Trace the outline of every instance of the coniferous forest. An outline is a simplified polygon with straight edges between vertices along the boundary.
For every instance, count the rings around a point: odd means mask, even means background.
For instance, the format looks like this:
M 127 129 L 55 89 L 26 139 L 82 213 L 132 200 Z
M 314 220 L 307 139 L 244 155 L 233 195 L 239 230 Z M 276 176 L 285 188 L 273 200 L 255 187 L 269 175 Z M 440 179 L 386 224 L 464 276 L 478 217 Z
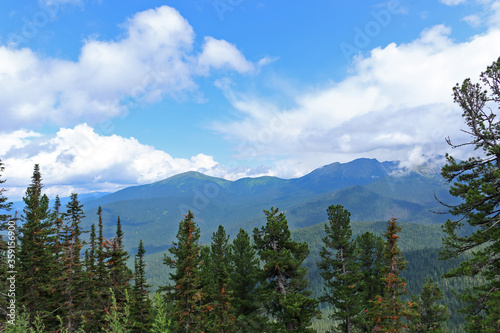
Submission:
M 441 175 L 450 187 L 450 194 L 461 201 L 456 205 L 441 203 L 452 216 L 442 227 L 444 234 L 440 250 L 424 249 L 403 252 L 401 248 L 403 226 L 395 216 L 383 222 L 383 231 L 378 233 L 368 231 L 354 232 L 350 211 L 335 202 L 324 208 L 326 223 L 322 225 L 321 239 L 312 240 L 316 235 L 312 229 L 297 238 L 289 228 L 285 213 L 274 207 L 264 210 L 265 226 L 251 230 L 240 229 L 236 236 L 228 234 L 221 224 L 206 246 L 200 240 L 201 230 L 190 210 L 180 222 L 177 230 L 164 230 L 177 236 L 164 255 L 163 285 L 154 292 L 146 276 L 145 244 L 140 240 L 136 253 L 126 253 L 120 216 L 116 216 L 115 236 L 105 238 L 101 206 L 95 212 L 98 223 L 85 230 L 80 226 L 85 214 L 77 194 L 72 194 L 69 202 L 63 206 L 58 197 L 51 203 L 43 189 L 43 178 L 39 165 L 35 165 L 31 181 L 25 191 L 23 212 L 12 212 L 5 188 L 0 188 L 0 217 L 2 237 L 0 245 L 0 332 L 295 332 L 500 332 L 500 125 L 492 109 L 500 107 L 500 58 L 481 74 L 479 84 L 467 79 L 453 88 L 454 101 L 461 107 L 470 142 L 456 143 L 447 138 L 448 143 L 455 148 L 472 145 L 478 156 L 461 161 L 448 154 Z M 435 262 L 439 262 L 440 273 L 430 269 Z M 0 186 L 7 186 L 6 179 L 0 178 Z M 4 165 L 0 162 L 0 173 L 4 173 Z

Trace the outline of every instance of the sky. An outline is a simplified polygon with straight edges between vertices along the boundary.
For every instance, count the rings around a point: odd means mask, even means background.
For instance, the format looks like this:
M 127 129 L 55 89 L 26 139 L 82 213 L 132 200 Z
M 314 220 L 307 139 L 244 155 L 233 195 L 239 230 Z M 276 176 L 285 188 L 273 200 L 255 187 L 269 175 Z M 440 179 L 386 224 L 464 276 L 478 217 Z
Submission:
M 457 143 L 465 141 L 461 111 L 453 102 L 452 87 L 467 78 L 478 81 L 480 73 L 500 56 L 500 0 L 426 0 L 356 1 L 334 0 L 296 1 L 210 0 L 183 1 L 129 0 L 27 0 L 0 2 L 0 157 L 5 166 L 3 176 L 9 199 L 19 200 L 30 181 L 34 164 L 40 164 L 46 192 L 49 196 L 116 190 L 133 185 L 150 183 L 187 171 L 195 171 L 232 180 L 267 175 L 289 178 L 299 177 L 321 166 L 335 162 L 348 162 L 357 158 L 375 158 L 381 161 L 399 161 L 402 168 L 411 168 L 424 162 L 437 160 L 450 150 L 444 139 L 449 136 Z M 471 152 L 455 150 L 453 156 L 464 157 Z

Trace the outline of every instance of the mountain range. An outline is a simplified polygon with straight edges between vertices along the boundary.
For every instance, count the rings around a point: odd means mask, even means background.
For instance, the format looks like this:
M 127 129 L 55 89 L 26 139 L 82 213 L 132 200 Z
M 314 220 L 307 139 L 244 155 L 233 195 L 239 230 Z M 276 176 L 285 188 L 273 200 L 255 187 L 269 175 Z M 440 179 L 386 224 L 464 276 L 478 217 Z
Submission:
M 151 184 L 130 187 L 92 200 L 85 200 L 86 217 L 82 225 L 87 231 L 92 223 L 97 223 L 97 207 L 102 206 L 105 234 L 108 238 L 114 235 L 117 217 L 119 216 L 125 233 L 125 248 L 134 254 L 140 238 L 144 241 L 149 254 L 166 250 L 175 239 L 179 223 L 188 210 L 192 211 L 201 230 L 203 243 L 207 243 L 219 225 L 223 225 L 228 233 L 233 236 L 242 228 L 249 231 L 266 223 L 263 209 L 277 207 L 285 213 L 291 229 L 309 227 L 327 220 L 326 210 L 329 205 L 340 204 L 350 211 L 352 221 L 385 221 L 394 216 L 402 223 L 433 224 L 442 223 L 448 216 L 432 213 L 443 209 L 434 196 L 447 203 L 456 204 L 456 200 L 448 194 L 448 186 L 434 168 L 422 167 L 415 171 L 401 170 L 396 162 L 379 162 L 374 159 L 358 159 L 348 163 L 334 163 L 315 170 L 303 177 L 292 179 L 282 179 L 274 177 L 245 178 L 233 181 L 212 177 L 196 172 L 187 172 Z

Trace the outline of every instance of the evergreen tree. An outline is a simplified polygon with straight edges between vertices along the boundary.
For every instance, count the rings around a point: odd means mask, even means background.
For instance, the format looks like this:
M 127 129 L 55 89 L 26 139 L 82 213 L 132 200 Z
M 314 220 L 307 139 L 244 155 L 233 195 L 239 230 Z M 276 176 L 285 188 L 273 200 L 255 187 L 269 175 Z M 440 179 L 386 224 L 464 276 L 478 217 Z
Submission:
M 431 278 L 424 285 L 419 295 L 418 296 L 412 295 L 412 303 L 417 306 L 419 315 L 414 317 L 413 318 L 410 325 L 411 332 L 418 333 L 422 333 L 426 332 L 433 333 L 443 333 L 447 332 L 444 325 L 449 318 L 448 307 L 444 304 L 440 304 L 444 297 L 444 293 Z
M 6 226 L 4 222 L 7 222 L 11 216 L 7 213 L 11 210 L 12 202 L 8 202 L 8 198 L 7 198 L 4 193 L 8 190 L 4 189 L 6 188 L 0 187 L 0 231 L 2 230 L 6 230 Z M 0 160 L 0 186 L 4 186 L 3 185 L 6 181 L 5 179 L 1 179 L 2 173 L 4 172 L 5 168 L 3 163 L 1 159 Z
M 107 267 L 109 272 L 112 290 L 115 297 L 117 305 L 120 306 L 126 299 L 125 295 L 126 291 L 130 291 L 130 286 L 129 282 L 133 275 L 131 271 L 127 266 L 126 263 L 129 258 L 128 253 L 124 250 L 123 243 L 123 230 L 122 232 L 120 217 L 118 217 L 116 229 L 116 236 L 112 241 L 109 255 L 109 259 L 107 262 Z
M 326 294 L 320 298 L 321 301 L 326 302 L 333 307 L 332 319 L 340 321 L 341 331 L 351 333 L 355 319 L 363 309 L 361 294 L 359 288 L 361 281 L 360 266 L 356 257 L 357 253 L 354 242 L 351 240 L 352 236 L 352 231 L 350 225 L 350 212 L 340 205 L 332 205 L 327 208 L 328 218 L 328 222 L 325 226 L 325 231 L 326 235 L 323 239 L 324 245 L 320 253 L 321 259 L 317 264 L 321 271 L 321 275 L 325 281 L 325 290 Z
M 472 254 L 472 258 L 464 261 L 456 268 L 448 272 L 444 277 L 457 277 L 462 276 L 473 277 L 478 276 L 485 279 L 485 284 L 464 291 L 460 297 L 467 305 L 462 309 L 468 321 L 467 331 L 472 332 L 500 332 L 500 230 L 499 226 L 500 206 L 500 124 L 491 108 L 500 106 L 500 57 L 480 75 L 483 84 L 474 84 L 467 78 L 461 85 L 457 84 L 453 89 L 454 100 L 463 110 L 463 117 L 469 129 L 463 131 L 471 136 L 471 141 L 460 145 L 453 145 L 448 137 L 447 142 L 454 148 L 471 145 L 480 155 L 458 162 L 451 156 L 447 155 L 447 163 L 442 169 L 441 175 L 451 184 L 450 192 L 453 196 L 461 198 L 461 204 L 454 206 L 447 205 L 451 214 L 458 218 L 455 220 L 448 220 L 443 227 L 447 237 L 443 240 L 444 247 L 441 253 L 443 259 L 455 258 L 464 253 Z
M 399 277 L 400 273 L 406 269 L 406 263 L 398 245 L 398 233 L 401 231 L 402 227 L 398 225 L 396 218 L 391 218 L 387 225 L 387 230 L 384 235 L 386 239 L 385 248 L 385 258 L 386 264 L 383 277 L 384 287 L 383 294 L 376 296 L 372 302 L 372 308 L 368 310 L 369 315 L 374 323 L 374 331 L 393 332 L 402 332 L 408 328 L 404 320 L 417 315 L 412 303 L 403 301 L 401 297 L 407 294 L 405 281 Z
M 91 330 L 100 329 L 104 323 L 104 313 L 103 309 L 109 309 L 111 305 L 111 295 L 110 291 L 111 285 L 111 280 L 107 265 L 110 255 L 109 249 L 111 245 L 103 236 L 103 229 L 102 208 L 99 206 L 97 210 L 98 219 L 97 234 L 97 242 L 95 252 L 96 261 L 95 266 L 95 298 L 94 302 L 96 311 L 91 312 Z
M 242 333 L 249 332 L 263 332 L 267 321 L 265 317 L 261 314 L 261 306 L 258 295 L 257 288 L 261 281 L 261 274 L 259 262 L 254 247 L 252 246 L 249 234 L 241 228 L 231 247 L 231 260 L 230 289 L 232 292 L 233 299 L 232 303 L 235 311 L 236 323 L 237 331 Z
M 230 293 L 229 283 L 230 263 L 230 255 L 229 236 L 227 236 L 223 226 L 220 225 L 216 233 L 213 234 L 209 254 L 203 263 L 203 270 L 207 271 L 203 274 L 208 280 L 202 282 L 206 299 L 205 310 L 208 318 L 207 323 L 207 332 L 218 332 L 222 333 L 235 331 L 234 323 L 235 319 L 232 304 L 232 297 Z
M 357 257 L 360 266 L 359 270 L 361 274 L 361 284 L 359 287 L 360 294 L 362 299 L 361 302 L 366 310 L 369 303 L 372 300 L 378 295 L 382 295 L 384 287 L 383 279 L 383 268 L 385 263 L 384 252 L 385 245 L 383 238 L 370 232 L 366 232 L 356 237 L 355 244 L 358 251 Z M 358 326 L 362 332 L 371 332 L 372 328 L 372 324 L 364 311 L 361 312 L 356 321 L 356 326 Z
M 0 275 L 1 279 L 0 288 L 0 322 L 6 322 L 7 318 L 7 307 L 9 303 L 8 296 L 8 285 L 6 278 L 8 277 L 7 272 L 10 271 L 7 260 L 11 254 L 8 253 L 8 242 L 15 242 L 15 235 L 11 233 L 12 240 L 8 240 L 8 233 L 6 239 L 2 236 L 0 236 Z M 8 222 L 11 217 L 8 213 L 11 209 L 12 204 L 4 194 L 7 190 L 1 186 L 7 181 L 1 178 L 2 174 L 4 171 L 4 165 L 0 158 L 0 232 L 4 231 L 8 229 Z
M 17 270 L 18 274 L 17 282 L 18 286 L 17 294 L 19 298 L 19 305 L 24 306 L 29 315 L 30 324 L 32 325 L 37 314 L 42 316 L 46 315 L 47 305 L 50 302 L 51 272 L 56 263 L 52 261 L 51 245 L 55 231 L 52 226 L 52 222 L 48 219 L 49 207 L 49 198 L 44 194 L 42 194 L 42 178 L 38 164 L 36 164 L 34 170 L 31 183 L 26 191 L 26 195 L 23 199 L 25 203 L 22 219 L 24 223 L 19 229 L 20 234 L 19 237 L 20 244 L 19 249 Z
M 132 298 L 131 315 L 136 324 L 132 331 L 133 332 L 148 332 L 152 319 L 152 303 L 148 295 L 148 289 L 150 286 L 147 282 L 145 268 L 146 268 L 145 257 L 144 258 L 146 252 L 141 238 L 139 244 L 138 251 L 135 257 L 134 284 L 132 291 Z
M 85 314 L 85 287 L 84 282 L 88 280 L 82 267 L 81 252 L 83 245 L 81 238 L 82 231 L 80 228 L 80 222 L 85 216 L 82 209 L 83 205 L 80 204 L 77 194 L 72 193 L 66 211 L 63 215 L 65 223 L 62 228 L 62 235 L 61 241 L 63 250 L 62 261 L 62 265 L 61 288 L 64 301 L 61 305 L 64 316 L 64 325 L 69 333 L 75 332 L 80 324 L 81 316 Z
M 262 299 L 268 314 L 274 318 L 277 323 L 276 327 L 278 331 L 287 330 L 294 330 L 302 332 L 313 332 L 309 327 L 313 318 L 320 316 L 317 300 L 311 297 L 312 292 L 308 290 L 307 269 L 301 265 L 310 252 L 306 243 L 299 243 L 292 240 L 284 213 L 278 213 L 278 209 L 271 208 L 269 212 L 264 210 L 267 220 L 267 224 L 260 229 L 254 228 L 254 242 L 261 260 L 264 265 L 264 273 L 266 280 L 262 285 Z
M 177 242 L 173 242 L 173 246 L 168 250 L 173 257 L 165 257 L 163 262 L 175 271 L 169 275 L 174 284 L 165 288 L 170 292 L 175 303 L 174 315 L 175 317 L 175 324 L 178 332 L 194 332 L 199 333 L 204 325 L 203 321 L 202 304 L 203 294 L 201 289 L 200 272 L 201 257 L 200 256 L 201 246 L 199 243 L 200 231 L 194 220 L 193 214 L 189 211 L 185 218 L 179 223 L 179 230 L 177 234 Z

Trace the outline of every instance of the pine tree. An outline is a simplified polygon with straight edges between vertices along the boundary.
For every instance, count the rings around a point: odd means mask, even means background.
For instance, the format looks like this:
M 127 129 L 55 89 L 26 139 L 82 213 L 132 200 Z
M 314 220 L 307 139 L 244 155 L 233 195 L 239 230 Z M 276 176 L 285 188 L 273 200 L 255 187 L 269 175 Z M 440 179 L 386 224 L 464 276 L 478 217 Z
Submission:
M 83 206 L 79 202 L 77 194 L 72 193 L 66 211 L 63 215 L 65 223 L 62 228 L 61 242 L 63 250 L 62 263 L 63 268 L 61 279 L 62 279 L 61 288 L 64 301 L 62 305 L 62 311 L 64 314 L 64 324 L 69 333 L 75 332 L 80 324 L 81 316 L 85 314 L 85 287 L 84 282 L 89 279 L 85 275 L 81 258 L 81 251 L 84 243 L 81 239 L 82 231 L 79 226 L 81 221 L 85 216 L 82 209 Z
M 277 331 L 288 330 L 294 330 L 302 332 L 313 332 L 309 328 L 313 318 L 319 317 L 321 313 L 317 310 L 318 301 L 311 297 L 312 292 L 308 290 L 307 269 L 301 265 L 310 253 L 306 243 L 299 243 L 292 240 L 286 219 L 283 213 L 278 214 L 278 210 L 271 207 L 270 211 L 264 210 L 267 220 L 267 224 L 260 229 L 254 228 L 254 242 L 260 258 L 264 265 L 264 273 L 266 280 L 262 285 L 262 299 L 268 314 L 277 321 L 276 327 Z
M 357 257 L 360 265 L 361 281 L 359 288 L 362 300 L 361 302 L 364 306 L 364 310 L 366 310 L 369 303 L 372 300 L 378 295 L 382 295 L 384 288 L 384 284 L 382 280 L 383 276 L 383 268 L 385 263 L 384 252 L 385 245 L 383 238 L 370 232 L 366 232 L 356 237 L 355 244 L 358 251 Z M 365 312 L 361 312 L 356 321 L 356 326 L 359 327 L 362 332 L 371 332 L 373 326 Z
M 462 310 L 469 322 L 466 328 L 469 332 L 500 332 L 500 230 L 499 226 L 500 202 L 500 122 L 495 119 L 497 115 L 491 110 L 500 105 L 500 57 L 480 75 L 483 84 L 474 84 L 467 78 L 461 85 L 457 84 L 453 89 L 454 100 L 463 110 L 463 117 L 469 129 L 463 131 L 471 136 L 471 141 L 460 145 L 453 145 L 448 137 L 447 142 L 454 148 L 470 145 L 481 155 L 458 163 L 452 156 L 446 155 L 447 163 L 442 169 L 441 175 L 450 183 L 454 182 L 450 188 L 450 194 L 461 199 L 460 205 L 446 207 L 457 220 L 448 220 L 443 227 L 446 237 L 443 241 L 442 259 L 455 258 L 466 252 L 473 255 L 471 259 L 463 261 L 460 266 L 448 272 L 444 277 L 480 277 L 485 279 L 485 284 L 467 290 L 461 294 L 461 300 L 467 304 Z
M 234 314 L 234 310 L 231 304 L 232 298 L 230 291 L 229 284 L 230 265 L 229 261 L 230 255 L 229 236 L 227 236 L 223 226 L 219 225 L 217 232 L 213 234 L 209 253 L 202 265 L 202 270 L 206 272 L 204 275 L 207 280 L 202 282 L 202 286 L 206 297 L 205 308 L 207 319 L 207 332 L 218 332 L 222 333 L 235 331 L 234 323 L 235 319 Z
M 152 317 L 152 303 L 148 295 L 148 289 L 150 286 L 147 282 L 145 268 L 146 268 L 145 257 L 146 250 L 143 245 L 142 238 L 139 243 L 138 251 L 135 257 L 134 284 L 132 291 L 132 298 L 131 315 L 136 324 L 132 331 L 133 332 L 148 332 L 151 325 Z
M 238 332 L 263 332 L 267 321 L 265 317 L 261 314 L 261 305 L 259 301 L 257 286 L 262 282 L 260 266 L 254 247 L 252 246 L 249 234 L 241 228 L 231 247 L 231 265 L 232 269 L 230 273 L 230 289 L 232 292 L 233 299 L 232 303 L 235 311 L 236 325 Z
M 52 261 L 51 245 L 55 232 L 51 222 L 48 218 L 49 208 L 49 198 L 41 192 L 43 187 L 42 178 L 38 164 L 35 164 L 31 185 L 27 188 L 26 195 L 23 199 L 26 205 L 24 209 L 22 219 L 24 223 L 19 229 L 19 238 L 20 244 L 19 249 L 17 270 L 19 275 L 17 279 L 18 285 L 17 295 L 19 295 L 19 304 L 25 307 L 29 315 L 30 325 L 32 325 L 37 314 L 42 316 L 46 314 L 47 306 L 50 300 L 51 274 L 51 269 L 56 263 Z
M 447 332 L 445 327 L 445 323 L 449 318 L 448 306 L 445 304 L 440 304 L 444 297 L 444 293 L 443 292 L 432 279 L 428 279 L 423 286 L 419 295 L 418 296 L 412 295 L 412 303 L 416 305 L 418 310 L 419 316 L 413 317 L 410 326 L 411 332 L 418 333 L 443 333 Z
M 179 230 L 177 234 L 177 242 L 173 242 L 173 246 L 168 250 L 173 257 L 165 257 L 163 262 L 175 271 L 169 275 L 175 285 L 164 288 L 171 292 L 175 307 L 174 313 L 175 319 L 175 324 L 178 332 L 200 332 L 200 328 L 204 327 L 203 319 L 202 306 L 203 293 L 201 289 L 200 272 L 201 257 L 200 256 L 201 246 L 199 243 L 200 231 L 194 220 L 193 214 L 189 211 L 185 218 L 179 223 Z
M 328 224 L 325 224 L 325 229 L 326 235 L 323 239 L 324 245 L 320 253 L 322 259 L 317 265 L 321 271 L 321 275 L 325 281 L 325 295 L 320 300 L 331 305 L 333 309 L 332 320 L 340 321 L 341 331 L 349 333 L 353 332 L 353 325 L 357 316 L 363 309 L 361 294 L 359 290 L 361 283 L 360 265 L 357 259 L 357 251 L 354 242 L 351 240 L 352 236 L 352 231 L 350 225 L 350 212 L 340 205 L 332 205 L 327 208 L 328 218 Z
M 399 276 L 402 271 L 406 270 L 406 263 L 398 245 L 398 233 L 401 231 L 402 227 L 398 225 L 396 218 L 391 218 L 387 225 L 387 230 L 384 235 L 386 239 L 385 248 L 385 259 L 386 265 L 384 269 L 384 276 L 382 280 L 384 284 L 383 294 L 376 296 L 372 302 L 372 308 L 368 310 L 369 316 L 374 323 L 374 331 L 389 332 L 402 332 L 408 328 L 404 320 L 417 315 L 412 303 L 403 301 L 401 297 L 407 294 L 405 281 Z

